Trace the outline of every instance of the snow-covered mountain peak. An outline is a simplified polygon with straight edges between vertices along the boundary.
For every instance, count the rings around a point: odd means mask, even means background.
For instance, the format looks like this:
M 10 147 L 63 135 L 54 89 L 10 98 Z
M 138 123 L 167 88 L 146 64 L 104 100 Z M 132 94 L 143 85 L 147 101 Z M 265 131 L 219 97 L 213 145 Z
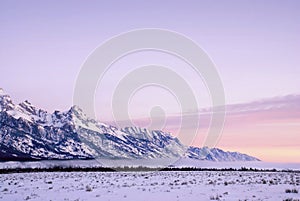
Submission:
M 8 93 L 2 88 L 0 86 L 0 98 L 2 96 L 6 96 L 10 97 Z
M 37 110 L 29 101 L 25 100 L 25 101 L 17 105 L 19 106 L 21 110 L 25 110 L 27 113 L 36 114 Z
M 76 117 L 78 119 L 83 121 L 87 121 L 92 120 L 87 117 L 87 116 L 79 106 L 74 105 L 74 106 L 71 107 L 66 113 L 66 114 L 71 116 L 72 118 Z
M 0 92 L 0 111 L 5 111 L 10 110 L 14 108 L 14 105 L 12 101 L 10 96 L 4 92 L 4 91 L 1 87 Z
M 5 93 L 3 89 L 1 87 L 0 89 L 0 96 L 5 95 Z
M 79 106 L 75 105 L 71 107 L 69 111 L 74 112 L 85 115 L 83 111 Z
M 1 100 L 1 99 L 8 98 L 10 99 L 10 97 L 1 87 L 0 89 L 0 102 Z

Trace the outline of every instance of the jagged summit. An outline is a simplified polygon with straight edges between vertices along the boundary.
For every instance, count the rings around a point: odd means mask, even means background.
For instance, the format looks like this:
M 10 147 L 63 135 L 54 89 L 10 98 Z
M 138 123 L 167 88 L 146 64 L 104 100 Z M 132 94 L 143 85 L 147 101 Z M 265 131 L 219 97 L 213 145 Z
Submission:
M 83 110 L 79 107 L 79 106 L 75 105 L 71 107 L 69 111 L 76 112 L 76 113 L 80 113 L 84 114 Z
M 4 88 L 0 88 L 0 95 L 1 95 L 5 94 L 4 90 L 2 89 Z
M 9 95 L 1 88 L 0 89 L 0 111 L 2 111 L 9 110 L 13 108 L 13 104 L 11 99 Z
M 87 117 L 82 109 L 77 106 L 73 106 L 67 111 L 63 112 L 57 111 L 49 113 L 32 105 L 29 101 L 25 101 L 19 104 L 14 104 L 8 95 L 1 88 L 0 93 L 0 160 L 22 160 L 45 159 L 90 159 L 94 158 L 115 159 L 146 159 L 169 158 L 175 158 L 186 157 L 199 160 L 222 161 L 248 161 L 259 160 L 253 157 L 235 152 L 226 152 L 215 148 L 211 149 L 206 147 L 202 148 L 185 146 L 179 140 L 168 133 L 157 130 L 152 131 L 144 128 L 132 127 L 128 127 L 121 129 L 94 120 Z

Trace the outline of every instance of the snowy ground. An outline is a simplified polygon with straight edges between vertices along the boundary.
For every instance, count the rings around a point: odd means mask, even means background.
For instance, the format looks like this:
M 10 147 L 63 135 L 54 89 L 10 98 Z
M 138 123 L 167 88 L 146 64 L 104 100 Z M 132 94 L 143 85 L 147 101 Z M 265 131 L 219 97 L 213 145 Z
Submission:
M 32 173 L 0 174 L 0 200 L 89 200 L 118 201 L 123 200 L 136 201 L 157 201 L 161 200 L 165 201 L 169 200 L 171 201 L 182 200 L 186 201 L 225 200 L 283 200 L 290 198 L 296 200 L 300 199 L 300 173 L 274 172 L 230 172 L 210 171 L 208 172 L 105 172 L 54 172 Z M 295 191 L 287 194 L 286 190 Z
M 175 161 L 166 159 L 162 160 L 156 159 L 151 160 L 89 160 L 48 160 L 32 162 L 22 162 L 14 161 L 4 162 L 0 162 L 0 169 L 30 168 L 50 168 L 54 166 L 69 167 L 101 167 L 103 166 L 107 167 L 130 166 L 135 166 L 158 167 L 167 167 L 172 164 L 175 167 L 187 167 L 210 168 L 215 168 L 219 169 L 224 168 L 234 168 L 238 169 L 242 167 L 262 169 L 292 170 L 300 170 L 300 163 L 275 163 L 256 161 L 223 162 L 204 161 L 189 159 L 182 159 Z

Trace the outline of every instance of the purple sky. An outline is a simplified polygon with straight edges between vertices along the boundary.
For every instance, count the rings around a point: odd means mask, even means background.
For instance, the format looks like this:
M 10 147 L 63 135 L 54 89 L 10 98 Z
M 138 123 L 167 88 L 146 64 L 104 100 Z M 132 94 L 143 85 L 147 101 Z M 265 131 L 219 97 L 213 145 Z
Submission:
M 0 1 L 0 8 L 0 67 L 2 76 L 0 86 L 8 92 L 17 100 L 30 99 L 33 103 L 49 110 L 60 109 L 67 109 L 72 103 L 72 96 L 74 84 L 81 65 L 92 50 L 104 41 L 115 35 L 132 29 L 153 27 L 173 30 L 183 34 L 197 42 L 209 55 L 215 62 L 225 86 L 227 102 L 243 102 L 271 96 L 299 93 L 300 79 L 300 59 L 299 55 L 300 49 L 300 16 L 299 11 L 300 5 L 299 1 L 273 1 L 269 3 L 265 1 L 230 1 L 214 3 L 207 1 L 191 1 L 183 3 L 179 1 L 153 1 L 149 2 L 133 1 L 70 1 L 25 1 Z M 52 101 L 46 101 L 52 96 Z
M 104 1 L 23 1 L 1 0 L 0 5 L 0 85 L 17 103 L 27 99 L 35 105 L 50 111 L 56 110 L 67 110 L 72 104 L 73 89 L 81 66 L 87 57 L 95 48 L 106 40 L 120 33 L 141 28 L 160 28 L 172 30 L 185 35 L 193 40 L 201 46 L 213 60 L 216 66 L 224 85 L 227 104 L 241 103 L 271 97 L 292 94 L 300 94 L 300 56 L 300 5 L 300 1 L 220 1 L 216 3 L 212 1 Z M 103 81 L 98 87 L 95 106 L 98 118 L 105 121 L 111 120 L 111 112 L 107 106 L 111 101 L 107 98 L 112 92 L 119 78 L 129 71 L 140 65 L 146 65 L 154 62 L 171 66 L 186 77 L 197 96 L 201 107 L 206 107 L 211 104 L 205 86 L 202 81 L 186 68 L 182 69 L 183 64 L 167 55 L 152 53 L 140 53 L 126 57 L 112 67 Z M 143 93 L 137 93 L 130 104 L 131 112 L 134 118 L 146 116 L 150 112 L 147 108 L 158 104 L 165 107 L 169 113 L 176 113 L 178 106 L 171 96 L 161 91 L 149 88 Z M 161 98 L 159 102 L 155 98 L 158 93 Z M 150 94 L 145 98 L 144 93 Z

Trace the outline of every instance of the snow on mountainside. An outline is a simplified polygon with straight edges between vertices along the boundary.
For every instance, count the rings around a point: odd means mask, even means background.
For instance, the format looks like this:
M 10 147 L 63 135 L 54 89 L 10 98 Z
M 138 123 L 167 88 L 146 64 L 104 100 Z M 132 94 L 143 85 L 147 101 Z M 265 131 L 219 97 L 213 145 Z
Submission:
M 178 139 L 173 137 L 168 133 L 156 130 L 152 131 L 143 128 L 131 127 L 124 128 L 119 130 L 115 127 L 101 123 L 95 120 L 88 118 L 80 108 L 75 106 L 64 112 L 56 111 L 52 113 L 37 108 L 27 101 L 18 104 L 14 104 L 9 96 L 0 88 L 0 160 L 23 160 L 46 159 L 90 159 L 94 158 L 115 159 L 147 159 L 188 157 L 194 159 L 214 161 L 254 161 L 259 159 L 246 155 L 235 152 L 225 152 L 219 149 L 188 147 L 182 144 Z
M 220 149 L 216 148 L 211 148 L 205 147 L 201 148 L 195 147 L 189 147 L 187 152 L 188 154 L 188 158 L 195 159 L 205 160 L 212 161 L 258 161 L 258 159 L 254 157 L 236 152 L 226 152 Z

